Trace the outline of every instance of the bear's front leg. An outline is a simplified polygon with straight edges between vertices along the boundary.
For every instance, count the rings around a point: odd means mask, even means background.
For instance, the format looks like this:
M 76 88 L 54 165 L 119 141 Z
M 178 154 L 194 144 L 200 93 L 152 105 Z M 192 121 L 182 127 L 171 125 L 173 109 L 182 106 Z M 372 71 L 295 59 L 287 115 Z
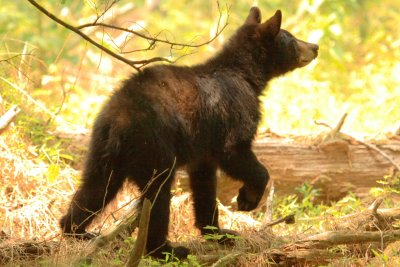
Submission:
M 192 191 L 194 210 L 195 214 L 196 226 L 201 232 L 202 235 L 214 235 L 212 234 L 221 235 L 239 235 L 234 230 L 224 229 L 219 228 L 218 217 L 218 209 L 216 201 L 216 170 L 217 168 L 215 163 L 207 161 L 193 163 L 187 167 L 190 179 L 190 184 Z M 218 242 L 223 244 L 230 243 L 230 239 L 223 237 Z M 210 228 L 206 227 L 208 226 L 213 226 Z
M 220 165 L 221 169 L 234 179 L 242 181 L 244 184 L 240 190 L 237 199 L 238 205 L 238 209 L 242 211 L 249 211 L 255 209 L 262 197 L 269 179 L 269 175 L 267 169 L 259 162 L 254 154 L 251 150 L 251 145 L 241 145 L 232 147 L 226 150 L 220 160 Z

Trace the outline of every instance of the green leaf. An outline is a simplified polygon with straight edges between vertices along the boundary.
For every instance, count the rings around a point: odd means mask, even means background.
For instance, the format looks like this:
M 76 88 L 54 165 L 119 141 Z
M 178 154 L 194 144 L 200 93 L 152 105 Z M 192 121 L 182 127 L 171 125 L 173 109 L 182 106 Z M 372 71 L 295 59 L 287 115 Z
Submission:
M 64 154 L 59 154 L 59 157 L 65 159 L 72 161 L 74 160 L 72 159 L 74 159 L 72 155 Z
M 203 229 L 210 230 L 218 230 L 218 227 L 208 225 L 208 226 L 203 227 Z
M 55 164 L 50 164 L 47 171 L 46 175 L 47 179 L 51 182 L 54 182 L 57 177 L 59 176 L 60 170 L 60 166 Z

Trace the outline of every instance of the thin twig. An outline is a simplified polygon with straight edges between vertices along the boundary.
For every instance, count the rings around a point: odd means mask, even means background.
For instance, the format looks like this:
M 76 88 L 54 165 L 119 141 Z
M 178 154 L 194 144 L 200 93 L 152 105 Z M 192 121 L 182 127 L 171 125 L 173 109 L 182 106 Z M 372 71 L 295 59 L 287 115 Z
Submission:
M 17 85 L 2 77 L 0 77 L 1 79 L 12 87 L 17 90 L 21 93 L 26 97 L 38 107 L 52 118 L 56 117 L 55 114 L 54 114 L 42 104 L 29 95 L 24 89 Z
M 115 0 L 113 1 L 107 6 L 106 6 L 100 15 L 98 13 L 96 18 L 95 21 L 96 22 L 106 14 L 118 1 L 119 3 L 119 0 Z M 96 11 L 97 14 L 97 7 L 95 7 Z
M 400 172 L 400 165 L 395 162 L 390 156 L 380 149 L 374 145 L 357 139 L 352 137 L 350 138 L 352 138 L 356 141 L 379 153 L 380 154 L 385 158 Z
M 284 217 L 273 221 L 269 223 L 265 224 L 264 228 L 269 227 L 271 227 L 280 223 L 285 222 L 285 224 L 293 224 L 295 223 L 295 219 L 294 214 L 289 214 L 291 215 L 288 215 Z
M 93 239 L 86 250 L 87 251 L 84 259 L 91 258 L 97 252 L 99 248 L 103 247 L 107 244 L 113 240 L 120 234 L 124 231 L 132 229 L 134 224 L 137 226 L 137 221 L 138 207 L 140 203 L 140 199 L 136 199 L 131 205 L 127 212 L 119 221 L 115 222 L 112 226 L 99 236 Z
M 339 133 L 340 132 L 343 125 L 347 116 L 347 113 L 344 113 L 336 126 L 332 131 L 331 134 L 333 136 Z
M 212 267 L 216 267 L 231 266 L 236 261 L 238 257 L 244 254 L 243 252 L 238 252 L 240 253 L 234 253 L 226 255 L 221 258 L 212 265 Z
M 130 33 L 142 38 L 145 39 L 149 40 L 151 42 L 156 42 L 168 44 L 174 47 L 176 46 L 179 47 L 183 47 L 198 48 L 205 45 L 209 44 L 215 40 L 219 35 L 227 26 L 227 24 L 224 24 L 222 28 L 218 30 L 216 34 L 210 39 L 207 41 L 197 44 L 189 44 L 170 41 L 165 39 L 161 39 L 149 36 L 130 29 L 117 26 L 104 23 L 101 23 L 95 22 L 93 23 L 89 23 L 81 25 L 76 27 L 76 29 L 81 29 L 89 27 L 103 27 L 113 29 Z M 124 52 L 127 53 L 129 52 Z
M 146 39 L 150 41 L 164 43 L 169 44 L 172 50 L 175 46 L 188 47 L 193 47 L 197 48 L 210 43 L 216 39 L 226 27 L 228 25 L 227 21 L 221 28 L 220 24 L 222 19 L 222 11 L 218 1 L 218 8 L 220 13 L 219 18 L 217 24 L 217 31 L 215 35 L 209 40 L 205 42 L 198 44 L 188 44 L 173 42 L 166 40 L 156 38 L 128 29 L 100 22 L 97 20 L 107 12 L 110 7 L 107 9 L 100 16 L 99 14 L 97 18 L 94 22 L 77 26 L 76 27 L 62 20 L 47 10 L 37 2 L 33 0 L 27 0 L 41 12 L 54 21 L 59 24 L 71 31 L 77 34 L 90 43 L 106 53 L 111 56 L 127 64 L 132 67 L 138 71 L 140 71 L 140 68 L 154 62 L 161 62 L 174 63 L 182 57 L 175 60 L 171 60 L 167 58 L 163 57 L 155 57 L 147 59 L 139 60 L 130 60 L 116 53 L 104 46 L 100 44 L 81 31 L 81 29 L 88 27 L 99 26 L 114 29 L 131 33 L 139 37 Z M 154 45 L 150 45 L 150 47 L 154 47 Z M 113 5 L 114 3 L 110 4 Z M 228 16 L 229 18 L 229 11 Z
M 314 124 L 319 125 L 317 126 L 322 126 L 326 127 L 330 129 L 332 129 L 332 127 L 328 124 L 322 121 L 314 120 Z
M 35 56 L 30 52 L 28 53 L 17 53 L 17 54 L 4 59 L 2 59 L 1 58 L 0 63 L 5 62 L 7 62 L 15 58 L 20 57 L 31 56 Z
M 215 40 L 224 30 L 228 26 L 229 12 L 229 7 L 227 7 L 228 10 L 227 15 L 227 19 L 224 25 L 223 24 L 221 28 L 222 15 L 223 15 L 221 7 L 218 1 L 217 2 L 219 13 L 219 17 L 217 23 L 217 28 L 216 32 L 212 38 L 207 41 L 197 44 L 190 44 L 186 43 L 174 42 L 164 39 L 161 39 L 156 37 L 152 37 L 130 29 L 104 23 L 99 23 L 97 18 L 94 22 L 80 25 L 75 28 L 79 30 L 90 27 L 103 27 L 121 31 L 130 33 L 142 38 L 148 40 L 152 42 L 164 43 L 173 46 L 183 47 L 198 48 L 205 45 L 209 44 Z
M 40 11 L 54 21 L 71 31 L 77 34 L 87 41 L 101 50 L 121 61 L 129 65 L 139 71 L 139 68 L 135 65 L 138 64 L 142 64 L 142 61 L 133 61 L 125 58 L 115 53 L 109 49 L 101 45 L 95 41 L 75 27 L 60 19 L 58 17 L 51 13 L 35 1 L 33 0 L 27 0 Z M 149 59 L 152 60 L 158 61 L 154 59 L 153 59 Z

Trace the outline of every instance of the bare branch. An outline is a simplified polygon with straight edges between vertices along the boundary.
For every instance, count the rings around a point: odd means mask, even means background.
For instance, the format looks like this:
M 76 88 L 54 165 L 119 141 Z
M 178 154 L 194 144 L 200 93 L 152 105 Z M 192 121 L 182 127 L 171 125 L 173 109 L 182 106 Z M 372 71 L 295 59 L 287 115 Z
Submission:
M 135 61 L 129 60 L 115 53 L 109 49 L 101 45 L 95 41 L 75 27 L 65 22 L 57 17 L 53 14 L 48 11 L 34 0 L 27 0 L 40 11 L 51 19 L 73 32 L 77 34 L 90 43 L 108 54 L 138 70 L 140 69 L 134 64 L 142 64 L 140 63 L 141 62 L 137 63 Z
M 227 21 L 221 26 L 223 15 L 222 9 L 218 1 L 219 17 L 217 23 L 217 28 L 216 32 L 212 38 L 204 42 L 198 44 L 188 43 L 172 42 L 167 39 L 163 39 L 156 37 L 160 35 L 160 32 L 154 37 L 149 34 L 145 34 L 129 29 L 101 22 L 98 20 L 105 15 L 119 0 L 115 0 L 105 7 L 104 11 L 99 14 L 96 5 L 95 8 L 97 15 L 96 19 L 91 23 L 84 24 L 79 26 L 74 26 L 62 20 L 50 12 L 34 0 L 27 0 L 41 12 L 57 23 L 80 36 L 82 38 L 109 55 L 129 65 L 138 71 L 143 67 L 154 62 L 164 62 L 173 63 L 175 62 L 184 56 L 191 54 L 189 53 L 179 57 L 175 60 L 171 60 L 165 57 L 155 57 L 147 59 L 137 60 L 130 60 L 120 55 L 121 54 L 125 54 L 154 49 L 157 43 L 169 44 L 171 53 L 172 55 L 172 50 L 179 50 L 185 48 L 197 48 L 208 44 L 214 41 L 222 32 L 226 28 L 228 24 L 227 22 L 229 17 L 229 7 L 227 7 Z M 138 49 L 127 52 L 124 51 L 114 43 L 121 51 L 118 53 L 114 52 L 96 41 L 80 30 L 89 27 L 102 27 L 121 31 L 129 33 L 141 38 L 149 41 L 149 47 L 142 49 Z M 125 46 L 127 41 L 125 39 L 123 46 Z
M 17 54 L 4 59 L 0 59 L 0 63 L 4 62 L 8 62 L 7 63 L 11 60 L 19 57 L 28 56 L 35 56 L 30 52 L 28 53 L 17 53 Z

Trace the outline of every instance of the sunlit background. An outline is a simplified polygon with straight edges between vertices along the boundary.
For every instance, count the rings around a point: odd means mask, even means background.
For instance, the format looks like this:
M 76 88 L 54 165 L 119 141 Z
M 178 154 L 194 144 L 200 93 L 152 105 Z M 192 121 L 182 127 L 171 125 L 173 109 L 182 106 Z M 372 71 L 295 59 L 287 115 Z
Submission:
M 314 123 L 322 120 L 333 127 L 344 113 L 349 113 L 343 131 L 351 134 L 378 137 L 386 133 L 395 131 L 400 124 L 400 31 L 400 2 L 389 0 L 378 1 L 368 0 L 337 1 L 311 0 L 270 0 L 266 1 L 218 1 L 223 12 L 221 23 L 228 21 L 228 26 L 214 42 L 198 49 L 184 49 L 171 51 L 169 46 L 157 45 L 154 50 L 127 54 L 131 60 L 162 55 L 173 60 L 183 55 L 176 64 L 191 65 L 202 62 L 216 52 L 243 21 L 251 5 L 256 4 L 262 9 L 263 19 L 267 19 L 277 8 L 283 11 L 283 26 L 301 39 L 320 44 L 320 54 L 317 60 L 307 67 L 275 80 L 270 83 L 262 98 L 264 116 L 259 132 L 271 131 L 283 135 L 287 134 L 298 135 L 314 134 L 327 130 Z M 0 7 L 0 51 L 2 60 L 21 53 L 30 54 L 0 64 L 1 76 L 30 93 L 36 100 L 41 102 L 52 112 L 56 113 L 68 122 L 89 128 L 102 103 L 134 69 L 111 58 L 38 12 L 25 1 L 5 1 Z M 200 43 L 208 40 L 215 34 L 219 13 L 216 0 L 203 1 L 199 0 L 185 1 L 160 0 L 156 1 L 120 1 L 107 13 L 106 20 L 110 23 L 183 43 Z M 91 22 L 109 1 L 67 1 L 53 0 L 43 3 L 47 8 L 64 20 L 75 25 Z M 139 38 L 115 31 L 104 32 L 101 28 L 89 28 L 86 32 L 116 52 L 122 47 L 125 52 L 147 47 L 148 43 Z M 15 88 L 1 80 L 3 95 L 13 95 Z M 37 110 L 41 116 L 46 117 L 42 110 Z

